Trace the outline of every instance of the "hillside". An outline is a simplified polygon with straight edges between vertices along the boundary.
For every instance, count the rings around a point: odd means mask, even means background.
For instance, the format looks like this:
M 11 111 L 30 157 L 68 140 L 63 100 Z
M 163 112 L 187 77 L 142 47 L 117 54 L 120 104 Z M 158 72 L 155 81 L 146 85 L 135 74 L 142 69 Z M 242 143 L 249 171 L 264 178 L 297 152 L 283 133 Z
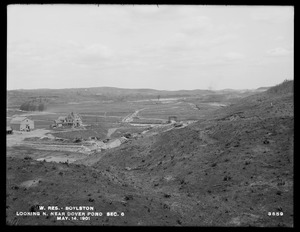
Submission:
M 294 155 L 293 151 L 294 141 L 294 107 L 292 82 L 285 82 L 266 91 L 239 99 L 230 105 L 208 113 L 202 119 L 183 128 L 178 128 L 158 134 L 143 134 L 140 139 L 134 138 L 118 147 L 96 153 L 70 164 L 39 162 L 28 157 L 38 151 L 22 148 L 8 150 L 10 156 L 7 160 L 7 220 L 9 224 L 31 225 L 35 223 L 41 225 L 113 225 L 188 226 L 246 226 L 269 227 L 294 227 L 293 212 L 293 179 Z M 104 212 L 116 211 L 125 213 L 125 217 L 98 217 L 85 221 L 58 221 L 53 217 L 41 217 L 37 220 L 32 217 L 16 217 L 14 213 L 18 211 L 36 211 L 35 205 L 89 205 Z M 283 213 L 283 216 L 268 216 L 269 212 Z
M 245 98 L 234 105 L 225 108 L 213 113 L 211 118 L 196 123 L 186 128 L 170 131 L 155 137 L 145 138 L 141 141 L 132 142 L 129 146 L 117 148 L 106 153 L 101 160 L 92 166 L 103 171 L 108 165 L 115 176 L 126 176 L 122 181 L 142 190 L 144 195 L 153 195 L 169 206 L 170 212 L 177 212 L 181 217 L 182 225 L 212 225 L 233 226 L 237 225 L 246 226 L 293 226 L 293 139 L 294 131 L 293 102 L 293 92 L 279 91 L 277 95 L 269 96 L 273 89 L 268 92 Z M 279 219 L 270 217 L 266 213 L 281 210 L 285 215 Z M 273 88 L 285 89 L 284 84 Z M 125 167 L 130 167 L 133 171 L 126 171 Z
M 266 92 L 269 94 L 273 94 L 277 95 L 293 93 L 294 91 L 294 81 L 292 80 L 285 80 L 284 82 L 275 86 L 271 88 Z

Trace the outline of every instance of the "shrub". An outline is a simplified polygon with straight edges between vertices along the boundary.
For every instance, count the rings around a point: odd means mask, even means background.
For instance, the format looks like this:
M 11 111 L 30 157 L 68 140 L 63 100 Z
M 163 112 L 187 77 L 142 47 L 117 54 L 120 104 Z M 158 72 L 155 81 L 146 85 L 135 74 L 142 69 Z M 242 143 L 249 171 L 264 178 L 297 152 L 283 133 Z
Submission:
M 20 106 L 20 110 L 27 111 L 42 111 L 46 110 L 46 106 L 44 102 L 40 101 L 32 100 L 33 101 L 28 101 L 24 103 Z

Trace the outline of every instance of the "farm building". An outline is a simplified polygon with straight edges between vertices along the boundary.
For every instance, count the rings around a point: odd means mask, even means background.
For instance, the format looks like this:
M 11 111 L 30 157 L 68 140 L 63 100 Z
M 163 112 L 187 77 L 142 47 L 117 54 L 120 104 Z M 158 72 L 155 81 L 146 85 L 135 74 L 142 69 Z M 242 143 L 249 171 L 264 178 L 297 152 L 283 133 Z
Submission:
M 169 116 L 168 121 L 170 123 L 174 123 L 178 120 L 176 116 Z
M 62 116 L 60 116 L 57 121 L 61 121 L 59 122 L 64 123 L 66 119 L 66 117 Z
M 58 127 L 65 126 L 76 126 L 74 127 L 82 126 L 82 120 L 80 115 L 72 112 L 67 116 L 65 116 L 67 117 L 61 116 L 56 120 L 54 120 L 54 125 Z
M 13 130 L 9 125 L 6 130 L 7 134 L 12 134 L 13 132 Z
M 17 116 L 12 119 L 10 123 L 11 127 L 13 130 L 22 131 L 29 131 L 33 129 L 34 129 L 34 121 L 29 119 L 26 117 L 21 116 Z
M 62 127 L 63 123 L 63 122 L 58 119 L 59 120 L 54 120 L 54 124 L 52 126 L 58 127 Z
M 71 123 L 75 126 L 81 126 L 82 124 L 82 120 L 79 114 L 74 114 L 72 111 L 66 118 L 67 123 Z

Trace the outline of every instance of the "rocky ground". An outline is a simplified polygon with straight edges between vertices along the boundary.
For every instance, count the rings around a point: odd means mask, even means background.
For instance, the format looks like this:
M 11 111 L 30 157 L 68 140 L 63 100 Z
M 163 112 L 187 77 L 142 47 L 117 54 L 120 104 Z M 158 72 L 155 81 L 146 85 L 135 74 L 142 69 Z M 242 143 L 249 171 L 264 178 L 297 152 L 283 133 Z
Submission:
M 293 227 L 293 171 L 294 163 L 293 156 L 294 132 L 293 91 L 269 91 L 245 98 L 232 105 L 210 113 L 204 119 L 184 127 L 155 134 L 146 134 L 141 138 L 128 141 L 120 146 L 88 157 L 71 164 L 40 162 L 31 159 L 25 154 L 7 158 L 6 213 L 7 223 L 11 225 L 113 225 L 206 226 L 228 226 Z M 96 211 L 124 213 L 124 216 L 113 217 L 109 216 L 93 217 L 89 220 L 68 220 L 62 221 L 53 216 L 16 216 L 17 211 L 31 212 L 37 211 L 35 205 L 80 206 L 94 206 Z M 269 212 L 273 212 L 281 216 L 269 216 Z

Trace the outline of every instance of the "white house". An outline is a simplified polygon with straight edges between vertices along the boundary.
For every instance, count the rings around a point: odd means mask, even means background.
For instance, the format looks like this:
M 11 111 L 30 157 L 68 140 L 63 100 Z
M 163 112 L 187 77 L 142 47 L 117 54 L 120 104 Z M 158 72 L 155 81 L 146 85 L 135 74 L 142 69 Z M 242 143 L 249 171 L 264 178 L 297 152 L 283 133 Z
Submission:
M 22 116 L 18 116 L 11 119 L 10 125 L 13 130 L 22 131 L 29 131 L 34 129 L 34 121 L 27 118 L 27 117 Z

